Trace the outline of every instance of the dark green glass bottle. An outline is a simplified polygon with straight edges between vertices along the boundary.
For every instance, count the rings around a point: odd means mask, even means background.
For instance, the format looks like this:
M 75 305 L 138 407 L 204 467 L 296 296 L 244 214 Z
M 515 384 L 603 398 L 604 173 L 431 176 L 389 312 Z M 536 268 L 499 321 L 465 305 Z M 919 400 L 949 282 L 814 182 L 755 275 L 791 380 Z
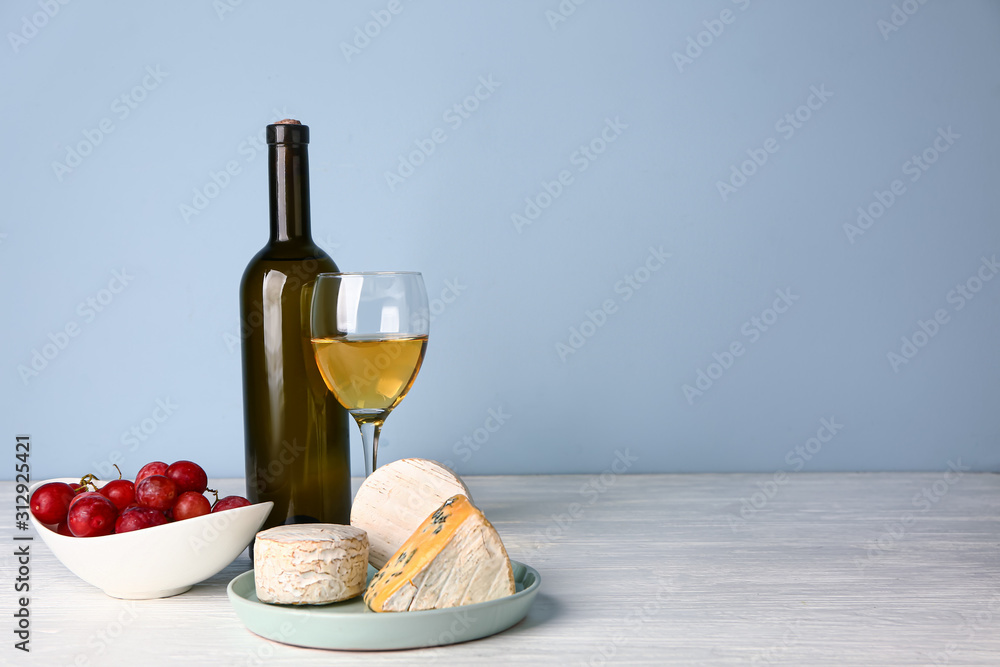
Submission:
M 310 129 L 291 119 L 267 126 L 270 208 L 270 241 L 249 263 L 241 281 L 241 316 L 247 496 L 251 502 L 272 501 L 276 504 L 263 528 L 288 523 L 349 523 L 351 498 L 349 450 L 349 415 L 323 383 L 314 358 L 309 333 L 310 298 L 315 275 L 339 270 L 334 262 L 311 238 L 307 147 Z

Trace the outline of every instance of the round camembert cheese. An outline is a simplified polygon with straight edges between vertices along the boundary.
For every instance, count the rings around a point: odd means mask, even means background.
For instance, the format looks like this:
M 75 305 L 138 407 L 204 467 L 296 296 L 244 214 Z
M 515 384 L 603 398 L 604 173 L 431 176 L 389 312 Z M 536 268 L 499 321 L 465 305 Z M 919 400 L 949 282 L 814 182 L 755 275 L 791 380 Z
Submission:
M 380 570 L 429 515 L 448 499 L 456 495 L 463 495 L 472 499 L 469 489 L 455 473 L 441 463 L 426 459 L 411 458 L 398 460 L 378 468 L 364 480 L 353 501 L 350 524 L 367 531 L 369 540 L 369 563 Z
M 254 545 L 254 572 L 256 593 L 259 600 L 266 603 L 299 605 L 310 604 L 327 604 L 355 597 L 363 591 L 367 576 L 369 546 L 367 532 L 352 526 L 316 523 L 279 526 L 257 533 Z

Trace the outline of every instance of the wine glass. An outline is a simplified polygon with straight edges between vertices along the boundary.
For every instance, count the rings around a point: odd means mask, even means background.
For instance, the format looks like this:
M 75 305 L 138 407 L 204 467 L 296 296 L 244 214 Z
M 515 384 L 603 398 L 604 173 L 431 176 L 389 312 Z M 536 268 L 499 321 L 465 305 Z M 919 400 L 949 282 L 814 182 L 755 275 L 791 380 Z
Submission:
M 341 272 L 318 274 L 313 292 L 310 323 L 311 342 L 319 370 L 327 386 L 358 423 L 362 436 L 366 478 L 377 466 L 377 449 L 381 428 L 390 411 L 400 403 L 410 389 L 421 366 L 428 340 L 429 314 L 427 294 L 421 274 L 417 272 Z

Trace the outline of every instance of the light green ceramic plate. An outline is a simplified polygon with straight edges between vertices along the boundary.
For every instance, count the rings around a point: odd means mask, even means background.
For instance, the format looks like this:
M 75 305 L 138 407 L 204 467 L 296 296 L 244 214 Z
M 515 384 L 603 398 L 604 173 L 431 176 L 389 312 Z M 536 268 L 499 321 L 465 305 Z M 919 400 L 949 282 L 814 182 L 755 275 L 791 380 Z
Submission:
M 270 640 L 288 644 L 316 648 L 351 650 L 386 650 L 416 648 L 450 644 L 482 638 L 508 629 L 526 616 L 540 586 L 540 577 L 536 569 L 512 560 L 516 592 L 508 597 L 478 604 L 446 609 L 392 613 L 375 613 L 368 610 L 361 597 L 335 604 L 319 606 L 293 606 L 264 604 L 256 597 L 253 570 L 237 576 L 228 585 L 227 592 L 238 616 L 251 631 Z M 369 567 L 369 580 L 376 571 Z

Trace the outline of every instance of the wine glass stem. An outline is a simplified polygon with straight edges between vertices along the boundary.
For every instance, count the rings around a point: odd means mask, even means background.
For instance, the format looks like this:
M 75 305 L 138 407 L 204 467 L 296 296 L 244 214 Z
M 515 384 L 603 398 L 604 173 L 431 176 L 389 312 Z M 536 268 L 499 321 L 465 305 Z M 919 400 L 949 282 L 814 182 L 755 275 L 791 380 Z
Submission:
M 369 476 L 377 466 L 377 454 L 378 444 L 381 428 L 381 424 L 376 422 L 359 422 L 359 427 L 361 432 L 362 439 L 365 469 L 365 477 Z

